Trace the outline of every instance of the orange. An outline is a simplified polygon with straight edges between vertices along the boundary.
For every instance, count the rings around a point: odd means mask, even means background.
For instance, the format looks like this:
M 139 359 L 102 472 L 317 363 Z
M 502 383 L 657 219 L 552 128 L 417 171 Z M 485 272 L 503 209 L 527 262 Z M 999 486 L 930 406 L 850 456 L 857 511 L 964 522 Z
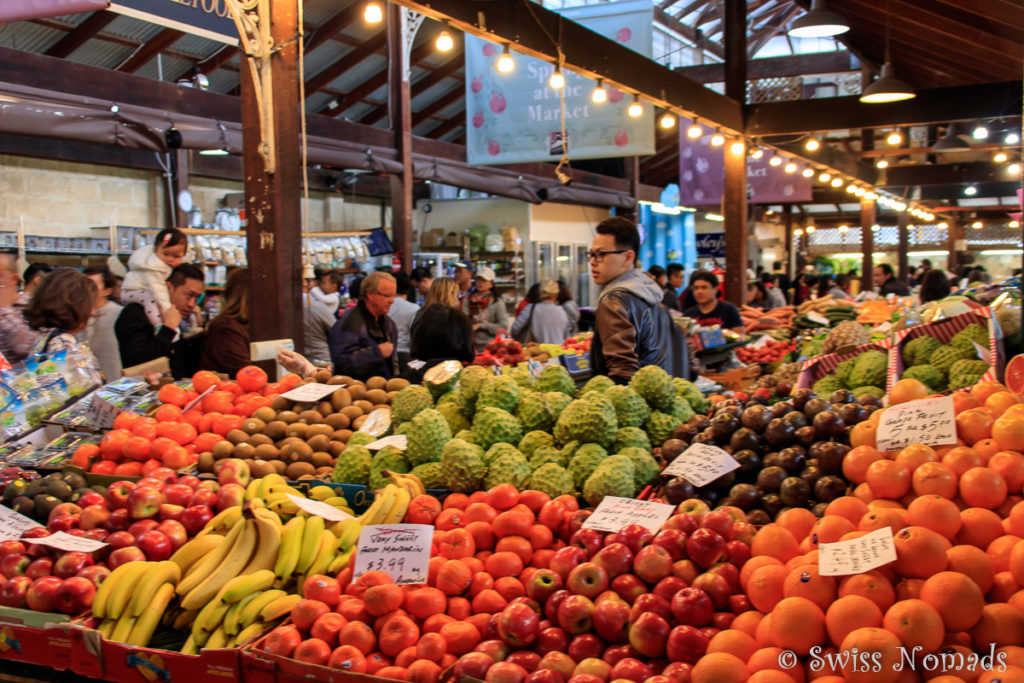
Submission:
M 788 597 L 780 601 L 771 612 L 772 620 L 770 626 L 773 639 L 776 645 L 784 649 L 791 650 L 799 655 L 808 655 L 812 648 L 820 645 L 825 641 L 826 635 L 825 616 L 820 607 L 810 600 L 800 597 Z
M 906 466 L 912 471 L 917 467 L 926 462 L 937 462 L 940 458 L 934 449 L 929 446 L 921 444 L 911 444 L 902 449 L 896 456 L 894 460 Z
M 754 537 L 751 546 L 751 556 L 765 555 L 776 558 L 783 562 L 799 554 L 798 541 L 787 529 L 777 525 L 770 524 L 761 528 Z
M 959 414 L 966 410 L 979 407 L 984 401 L 966 391 L 958 391 L 952 394 L 954 401 L 954 413 Z
M 936 609 L 921 599 L 910 599 L 897 602 L 884 614 L 883 627 L 895 634 L 907 650 L 911 651 L 916 647 L 920 647 L 922 652 L 927 653 L 935 651 L 942 643 L 945 632 L 944 622 Z
M 735 629 L 729 628 L 721 631 L 714 635 L 708 644 L 707 653 L 720 652 L 726 652 L 735 656 L 745 663 L 758 648 L 754 638 L 742 631 Z
M 978 683 L 1024 683 L 1024 669 L 1017 666 L 995 664 L 993 669 L 983 672 L 979 678 L 977 679 Z
M 757 671 L 747 679 L 747 683 L 794 683 L 794 678 L 780 671 L 768 669 Z
M 990 396 L 996 393 L 1008 391 L 1006 386 L 1000 382 L 989 380 L 985 380 L 973 386 L 970 392 L 971 396 L 983 405 Z
M 883 615 L 877 604 L 870 599 L 859 595 L 849 595 L 836 599 L 828 608 L 826 614 L 826 626 L 828 635 L 833 644 L 841 643 L 848 634 L 857 628 L 870 627 L 877 627 L 882 625 Z
M 999 391 L 988 396 L 984 403 L 985 406 L 994 410 L 1000 415 L 1004 414 L 1008 409 L 1020 403 L 1018 397 L 1014 394 L 1008 391 Z
M 955 644 L 943 647 L 941 652 L 937 654 L 938 659 L 930 673 L 948 677 L 954 677 L 963 681 L 976 681 L 980 673 L 980 665 L 970 657 L 975 656 L 970 647 L 959 644 Z M 941 677 L 928 680 L 941 680 Z
M 763 618 L 764 614 L 756 610 L 749 610 L 736 616 L 730 625 L 730 628 L 742 631 L 755 638 L 757 626 Z
M 988 651 L 992 643 L 997 647 L 1008 645 L 1019 645 L 1024 642 L 1024 613 L 1007 603 L 989 603 L 984 606 L 981 618 L 978 622 L 970 631 L 974 644 L 975 651 Z
M 928 461 L 923 463 L 912 472 L 912 485 L 914 493 L 919 495 L 935 494 L 951 500 L 957 494 L 957 475 L 950 466 L 941 462 Z
M 749 576 L 746 589 L 747 594 L 753 607 L 759 611 L 766 613 L 770 612 L 778 602 L 784 598 L 783 584 L 790 571 L 782 566 L 766 565 L 757 569 Z
M 985 599 L 981 590 L 970 577 L 957 571 L 942 571 L 928 578 L 922 586 L 920 596 L 923 601 L 934 607 L 942 618 L 946 631 L 951 632 L 967 631 L 980 620 Z
M 1003 449 L 1017 451 L 1024 451 L 1024 414 L 1015 412 L 999 417 L 993 424 L 991 435 Z
M 998 515 L 990 510 L 979 507 L 971 507 L 961 511 L 962 526 L 956 537 L 956 544 L 970 544 L 984 549 L 994 540 L 1004 534 L 1001 520 Z
M 975 408 L 964 411 L 956 416 L 956 420 L 958 436 L 969 444 L 973 444 L 991 436 L 995 419 L 991 414 L 982 408 Z
M 1003 450 L 994 454 L 987 462 L 987 466 L 1002 476 L 1006 482 L 1008 491 L 1012 493 L 1019 493 L 1024 485 L 1024 454 L 1010 450 Z
M 1019 590 L 1008 598 L 1007 602 L 1020 610 L 1024 613 L 1024 590 Z
M 868 510 L 867 505 L 861 500 L 852 496 L 842 496 L 830 502 L 826 508 L 825 516 L 830 516 L 837 515 L 845 518 L 855 525 L 857 525 L 862 517 Z M 1024 509 L 1022 509 L 1022 517 L 1024 517 Z
M 958 676 L 945 674 L 940 674 L 940 675 L 928 678 L 929 683 L 965 683 L 964 679 Z
M 1008 528 L 1010 513 L 1016 505 L 1024 500 L 1024 496 L 1018 495 L 1008 495 L 1002 504 L 994 510 L 1002 519 L 1004 528 L 1010 533 L 1024 537 L 1024 533 L 1017 533 Z
M 990 559 L 993 570 L 997 573 L 1005 571 L 1010 571 L 1011 558 L 1011 554 L 1015 547 L 1022 538 L 1014 535 L 1005 535 L 993 540 L 985 550 Z
M 1024 586 L 1024 541 L 1019 541 L 1013 547 L 1008 558 L 1008 568 L 1016 583 L 1020 586 Z
M 790 668 L 786 668 L 780 665 L 779 658 L 785 650 L 777 647 L 763 647 L 754 652 L 747 662 L 748 669 L 758 673 L 766 671 L 783 672 L 793 681 L 805 681 L 805 676 L 802 667 L 799 662 Z
M 908 578 L 900 581 L 896 584 L 894 589 L 897 602 L 910 599 L 919 599 L 924 580 L 919 578 Z
M 868 532 L 887 527 L 891 528 L 894 533 L 905 526 L 903 517 L 897 510 L 889 509 L 882 509 L 875 511 L 871 511 L 864 515 L 858 524 L 858 530 Z
M 1007 664 L 1024 668 L 1024 647 L 1018 646 L 1005 646 L 997 649 L 997 654 L 1005 654 L 1004 660 Z
M 691 683 L 737 683 L 747 680 L 749 672 L 745 663 L 733 655 L 724 652 L 708 653 L 700 659 L 691 671 Z
M 894 537 L 897 558 L 892 567 L 903 577 L 926 578 L 945 569 L 948 563 L 945 552 L 952 546 L 946 539 L 936 532 L 921 526 L 911 526 L 900 530 Z
M 761 556 L 752 557 L 744 563 L 740 573 L 740 584 L 745 590 L 750 576 L 754 571 L 762 566 L 769 565 L 782 566 L 782 562 L 773 557 Z
M 826 610 L 836 597 L 837 589 L 836 580 L 829 576 L 820 576 L 817 565 L 805 565 L 790 571 L 783 584 L 783 593 L 786 598 L 793 597 L 801 597 L 809 600 L 814 603 L 822 610 Z
M 904 378 L 896 382 L 890 390 L 889 396 L 891 404 L 897 404 L 927 398 L 931 393 L 927 386 L 921 381 L 911 378 Z
M 872 463 L 883 458 L 882 454 L 874 448 L 874 443 L 867 445 L 861 445 L 853 448 L 843 457 L 842 468 L 843 474 L 848 481 L 856 484 L 863 483 L 866 479 L 867 469 Z M 855 431 L 864 422 L 860 423 L 854 427 Z M 851 432 L 851 444 L 853 437 Z
M 1024 501 L 1015 503 L 1006 518 L 1009 525 L 1008 532 L 1024 536 Z
M 868 502 L 868 508 L 873 511 L 882 509 L 905 510 L 905 506 L 900 501 L 879 498 Z
M 973 447 L 982 457 L 987 464 L 988 460 L 998 452 L 1005 449 L 993 438 L 987 438 L 974 443 Z
M 1007 484 L 1003 477 L 996 471 L 987 467 L 974 467 L 961 475 L 959 483 L 959 492 L 964 501 L 971 506 L 991 509 L 997 507 L 1005 500 L 1007 493 Z
M 848 576 L 841 581 L 837 594 L 840 598 L 852 595 L 856 595 L 867 598 L 876 604 L 883 613 L 895 602 L 895 593 L 892 585 L 888 579 L 875 569 L 861 574 Z
M 907 508 L 908 520 L 912 525 L 924 527 L 936 532 L 947 538 L 952 539 L 959 530 L 962 524 L 959 508 L 951 501 L 940 495 L 923 495 L 915 499 Z M 934 466 L 942 466 L 935 463 L 928 463 Z
M 957 446 L 946 453 L 942 458 L 941 462 L 953 470 L 958 477 L 971 468 L 984 465 L 986 461 L 975 449 L 964 446 Z
M 775 523 L 789 531 L 794 538 L 799 540 L 805 538 L 818 520 L 818 518 L 807 508 L 794 507 L 783 511 L 776 517 Z
M 865 482 L 862 482 L 853 489 L 852 495 L 865 503 L 869 503 L 875 500 L 876 496 L 871 490 L 870 486 Z
M 900 675 L 895 666 L 901 661 L 901 642 L 897 636 L 884 628 L 865 627 L 854 630 L 847 635 L 840 647 L 841 652 L 851 653 L 856 647 L 861 657 L 847 659 L 843 667 L 843 676 L 848 683 L 895 683 Z M 870 666 L 861 666 L 861 662 L 871 662 Z
M 881 459 L 871 463 L 866 472 L 866 481 L 875 495 L 882 498 L 897 499 L 904 495 L 909 490 L 911 482 L 911 472 L 907 467 L 892 460 Z
M 1007 571 L 1003 572 L 997 572 L 994 577 L 993 587 L 989 591 L 986 596 L 989 602 L 1008 602 L 1012 597 L 1020 588 L 1014 579 L 1011 572 Z
M 812 545 L 816 546 L 821 543 L 830 543 L 838 541 L 843 535 L 855 530 L 856 526 L 851 522 L 845 518 L 837 515 L 831 516 L 827 515 L 816 521 L 811 531 L 811 541 Z
M 769 647 L 774 645 L 774 641 L 772 635 L 770 625 L 770 613 L 764 616 L 758 624 L 755 635 L 755 640 L 761 648 Z

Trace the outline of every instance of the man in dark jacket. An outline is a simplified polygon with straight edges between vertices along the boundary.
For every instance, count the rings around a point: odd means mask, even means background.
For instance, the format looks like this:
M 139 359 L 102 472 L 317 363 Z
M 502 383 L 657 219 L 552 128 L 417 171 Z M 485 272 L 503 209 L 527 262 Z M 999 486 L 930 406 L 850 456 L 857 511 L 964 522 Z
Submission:
M 873 280 L 875 285 L 878 289 L 878 295 L 883 298 L 891 294 L 902 297 L 910 295 L 910 289 L 906 284 L 896 278 L 892 266 L 886 263 L 882 263 L 874 267 L 873 274 Z
M 605 374 L 618 383 L 626 383 L 642 366 L 658 365 L 671 374 L 682 377 L 683 349 L 682 334 L 672 321 L 669 313 L 661 304 L 664 294 L 661 287 L 636 267 L 635 260 L 640 244 L 639 234 L 633 222 L 621 217 L 612 217 L 599 223 L 588 256 L 592 278 L 602 287 L 595 315 L 596 329 L 591 352 L 594 374 Z
M 395 278 L 387 273 L 378 271 L 367 276 L 360 285 L 360 298 L 358 304 L 340 317 L 329 332 L 328 343 L 335 373 L 346 374 L 356 379 L 365 380 L 376 375 L 391 378 L 397 376 L 397 327 L 387 314 L 396 295 L 397 286 Z

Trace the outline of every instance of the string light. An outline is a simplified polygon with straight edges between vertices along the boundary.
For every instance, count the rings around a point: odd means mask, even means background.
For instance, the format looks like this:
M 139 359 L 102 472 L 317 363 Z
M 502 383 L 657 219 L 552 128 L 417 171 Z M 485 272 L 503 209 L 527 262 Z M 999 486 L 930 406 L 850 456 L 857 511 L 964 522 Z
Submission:
M 754 148 L 751 152 L 750 157 L 756 160 L 760 160 L 764 155 L 764 151 L 760 148 Z
M 724 144 L 725 140 L 724 136 L 720 132 L 716 132 L 711 138 L 710 142 L 712 146 L 720 146 Z
M 818 139 L 812 137 L 807 140 L 805 144 L 805 149 L 812 152 L 817 151 L 821 145 Z
M 838 231 L 841 233 L 845 233 L 847 232 L 849 228 L 847 225 L 843 224 L 843 225 L 838 226 Z
M 880 230 L 880 225 L 876 224 L 874 224 L 871 226 L 871 230 L 874 232 L 876 232 Z
M 739 156 L 744 154 L 746 150 L 745 143 L 741 140 L 737 140 L 730 145 L 730 150 L 733 155 Z
M 659 124 L 662 129 L 672 129 L 676 124 L 676 116 L 670 112 L 665 112 L 660 119 Z
M 971 185 L 964 188 L 963 194 L 968 196 L 972 196 L 976 195 L 978 190 L 975 186 Z
M 608 94 L 607 91 L 603 85 L 603 79 L 597 79 L 597 83 L 596 86 L 592 92 L 591 99 L 596 104 L 601 104 L 606 102 L 608 98 Z
M 502 55 L 498 59 L 496 63 L 496 68 L 499 73 L 512 73 L 515 68 L 515 62 L 511 55 L 509 45 L 505 44 Z
M 902 136 L 899 132 L 895 131 L 888 134 L 886 141 L 889 145 L 896 146 L 901 144 L 903 140 Z
M 644 107 L 640 99 L 638 94 L 634 96 L 633 102 L 629 106 L 627 110 L 628 116 L 632 118 L 638 118 L 644 113 Z
M 802 236 L 804 231 L 799 228 L 797 228 L 793 230 L 793 235 L 797 237 L 798 237 Z
M 803 177 L 807 178 L 811 178 L 814 174 L 814 170 L 808 167 L 803 170 L 802 175 Z
M 982 124 L 978 124 L 975 128 L 972 133 L 972 137 L 977 140 L 983 140 L 988 138 L 989 132 L 986 126 Z
M 1005 163 L 1008 159 L 1008 155 L 1004 152 L 997 152 L 993 157 L 993 161 L 996 163 Z
M 831 180 L 831 175 L 827 172 L 822 172 L 818 177 L 819 182 L 826 183 Z
M 948 223 L 944 222 L 939 222 L 936 227 L 942 230 L 944 230 L 948 228 Z
M 787 174 L 795 173 L 798 168 L 797 164 L 791 161 L 785 165 L 784 170 Z
M 451 33 L 447 30 L 442 30 L 438 35 L 436 39 L 435 45 L 438 50 L 442 52 L 447 52 L 453 49 L 454 45 L 454 40 Z
M 1012 175 L 1019 175 L 1021 171 L 1021 165 L 1018 163 L 1011 163 L 1007 168 L 1007 172 Z
M 775 168 L 783 163 L 783 159 L 778 156 L 774 156 L 770 159 L 769 164 Z
M 838 188 L 842 186 L 843 182 L 841 178 L 836 177 L 831 180 L 831 186 L 835 188 Z
M 982 221 L 978 220 L 980 221 L 975 221 L 971 224 L 971 228 L 974 229 L 980 229 L 984 226 L 983 225 Z
M 810 225 L 805 228 L 807 234 L 811 234 L 815 232 L 816 229 L 814 225 Z
M 863 188 L 859 187 L 856 187 L 853 194 L 859 198 L 864 196 L 866 192 Z
M 1004 143 L 1008 145 L 1017 145 L 1020 141 L 1020 137 L 1018 133 L 1014 132 L 1008 132 L 1004 138 Z
M 703 134 L 703 128 L 699 123 L 695 122 L 690 125 L 687 131 L 687 136 L 692 139 L 700 138 Z
M 1009 228 L 1014 229 L 1019 228 L 1021 223 L 1017 220 L 1011 220 L 1008 225 Z
M 872 191 L 870 191 L 865 193 L 864 198 L 870 201 L 874 201 L 878 199 L 879 195 Z
M 557 90 L 564 88 L 565 84 L 565 79 L 559 67 L 557 66 L 549 78 L 548 84 L 550 88 Z
M 847 193 L 853 194 L 856 192 L 857 188 L 855 185 L 851 184 L 845 188 Z
M 889 167 L 889 163 L 886 159 L 882 158 L 884 159 L 879 159 L 875 164 L 877 168 L 882 169 Z
M 364 9 L 364 19 L 367 23 L 372 24 L 380 23 L 383 19 L 383 9 L 379 2 L 369 2 Z

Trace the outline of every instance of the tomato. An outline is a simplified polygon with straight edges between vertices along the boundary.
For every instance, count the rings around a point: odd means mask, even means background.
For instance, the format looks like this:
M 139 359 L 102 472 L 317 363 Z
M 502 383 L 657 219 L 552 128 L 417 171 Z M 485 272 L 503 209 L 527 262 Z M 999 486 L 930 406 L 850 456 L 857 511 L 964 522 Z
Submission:
M 214 411 L 204 413 L 201 418 L 197 429 L 200 433 L 211 432 L 213 421 L 217 418 L 221 416 L 221 412 Z
M 200 452 L 212 450 L 213 446 L 217 443 L 224 440 L 224 437 L 218 434 L 210 432 L 203 432 L 205 433 L 198 434 L 192 443 L 196 450 Z
M 156 425 L 157 425 L 156 421 L 151 418 L 143 418 L 135 423 L 135 424 L 131 431 L 134 436 L 145 438 L 151 441 L 158 436 Z
M 133 436 L 128 438 L 123 447 L 122 453 L 126 458 L 137 461 L 145 461 L 149 456 L 152 441 L 143 437 Z
M 142 464 L 135 461 L 128 461 L 116 465 L 113 474 L 119 476 L 139 476 L 143 474 Z
M 190 443 L 196 438 L 197 434 L 196 428 L 185 422 L 167 423 L 172 426 L 167 431 L 166 436 L 181 446 Z
M 71 460 L 71 464 L 88 472 L 90 465 L 101 457 L 101 452 L 99 446 L 91 443 L 87 443 L 78 447 L 73 454 Z
M 164 466 L 177 470 L 188 466 L 191 460 L 190 455 L 186 449 L 178 445 L 177 447 L 168 449 L 162 456 L 162 461 Z
M 169 404 L 164 404 L 157 408 L 158 409 L 154 412 L 154 416 L 158 422 L 176 421 L 180 419 L 182 412 L 181 408 L 177 406 Z
M 201 423 L 203 414 L 198 410 L 193 409 L 187 412 L 182 415 L 181 421 L 189 424 L 197 430 L 198 433 Z
M 160 460 L 154 458 L 150 458 L 142 464 L 142 469 L 143 475 L 148 476 L 155 471 L 163 466 Z
M 150 453 L 155 458 L 162 458 L 163 456 L 168 450 L 179 447 L 179 444 L 171 438 L 161 436 L 152 442 Z
M 253 392 L 261 390 L 268 383 L 268 377 L 266 372 L 260 367 L 253 365 L 249 365 L 238 371 L 235 378 L 239 386 L 246 392 Z
M 289 390 L 297 386 L 302 379 L 302 377 L 294 373 L 289 373 L 280 378 L 280 384 Z
M 174 405 L 180 407 L 185 405 L 187 401 L 186 390 L 177 384 L 164 384 L 158 391 L 157 397 L 162 403 Z
M 203 370 L 205 371 L 200 371 L 193 375 L 192 380 L 193 387 L 197 393 L 202 394 L 212 386 L 218 386 L 221 382 L 220 378 L 215 372 Z
M 117 467 L 117 463 L 111 460 L 101 460 L 101 461 L 94 463 L 88 472 L 98 474 L 110 475 L 114 474 Z
M 127 412 L 121 412 L 115 419 L 113 425 L 114 429 L 123 429 L 132 430 L 143 417 L 135 413 Z
M 205 412 L 211 412 L 230 413 L 234 407 L 235 394 L 229 391 L 216 390 L 205 396 L 202 400 L 202 407 Z
M 235 396 L 241 396 L 244 392 L 241 386 L 237 382 L 229 380 L 221 383 L 218 387 L 218 391 L 229 392 Z
M 214 420 L 211 431 L 225 437 L 230 430 L 240 428 L 244 419 L 242 416 L 233 414 L 225 414 Z
M 117 461 L 121 460 L 123 456 L 122 452 L 125 444 L 132 434 L 128 430 L 116 429 L 106 434 L 101 441 L 99 447 L 104 459 Z
M 265 397 L 269 397 L 277 395 L 285 392 L 289 389 L 280 383 L 268 383 L 264 388 L 263 392 Z

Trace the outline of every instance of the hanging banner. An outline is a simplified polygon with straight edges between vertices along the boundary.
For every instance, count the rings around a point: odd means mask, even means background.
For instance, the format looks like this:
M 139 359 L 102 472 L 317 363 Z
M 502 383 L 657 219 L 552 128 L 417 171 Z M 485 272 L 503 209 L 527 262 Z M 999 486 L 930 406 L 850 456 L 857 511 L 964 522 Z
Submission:
M 705 126 L 705 134 L 699 138 L 690 138 L 686 131 L 692 123 L 691 119 L 680 118 L 680 202 L 685 205 L 720 206 L 724 190 L 724 154 L 731 153 L 727 151 L 728 144 L 716 147 L 710 143 L 714 131 Z M 808 202 L 812 200 L 812 178 L 805 178 L 799 173 L 786 173 L 783 165 L 771 166 L 768 154 L 758 160 L 747 158 L 747 173 L 748 201 L 753 204 L 789 203 Z
M 547 82 L 554 69 L 553 63 L 513 53 L 516 65 L 513 73 L 499 73 L 494 65 L 504 50 L 501 46 L 470 35 L 465 35 L 467 159 L 470 164 L 501 164 L 551 161 L 561 158 L 565 142 L 571 159 L 643 156 L 654 154 L 654 111 L 648 102 L 641 117 L 632 118 L 626 113 L 633 97 L 608 86 L 608 101 L 596 105 L 591 98 L 596 82 L 568 71 L 564 72 L 566 84 L 562 91 L 550 88 Z M 564 16 L 649 58 L 652 51 L 652 4 L 644 0 L 604 3 L 562 11 Z M 566 141 L 562 140 L 562 116 L 564 111 Z
M 710 233 L 702 233 L 696 236 L 696 246 L 697 256 L 701 258 L 725 258 L 725 232 L 712 232 Z
M 108 9 L 113 12 L 231 45 L 238 45 L 239 35 L 225 0 L 113 0 Z

